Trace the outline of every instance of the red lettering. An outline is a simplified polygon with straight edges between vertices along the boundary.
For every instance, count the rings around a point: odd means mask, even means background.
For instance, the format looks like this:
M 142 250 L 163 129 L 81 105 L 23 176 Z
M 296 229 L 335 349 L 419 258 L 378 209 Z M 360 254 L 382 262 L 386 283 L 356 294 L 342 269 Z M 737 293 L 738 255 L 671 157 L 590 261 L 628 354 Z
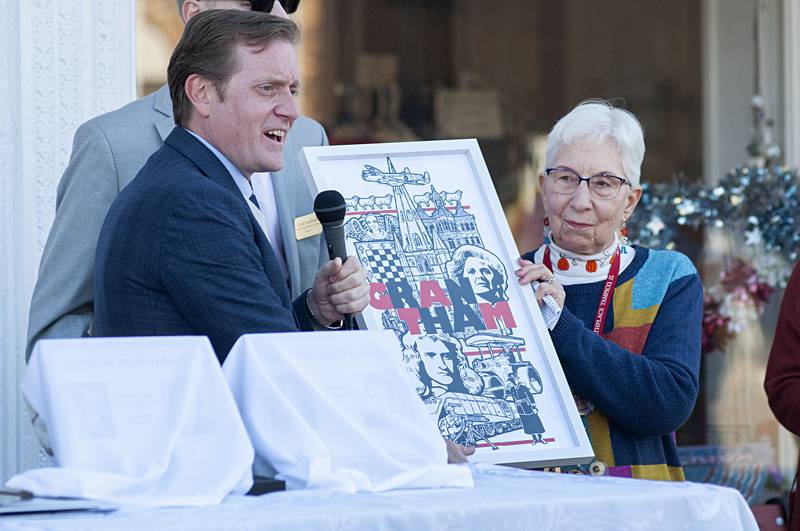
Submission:
M 499 328 L 498 319 L 502 319 L 507 328 L 514 328 L 516 325 L 514 318 L 510 310 L 510 304 L 506 301 L 501 301 L 494 304 L 486 303 L 480 303 L 479 308 L 486 328 L 491 330 Z
M 413 335 L 418 335 L 421 333 L 419 324 L 420 322 L 420 311 L 416 308 L 399 308 L 397 310 L 398 318 L 405 322 L 408 327 L 409 333 Z
M 387 293 L 387 288 L 384 283 L 375 282 L 370 284 L 370 306 L 379 310 L 387 310 L 393 308 L 392 300 Z
M 452 304 L 445 293 L 438 281 L 434 280 L 421 280 L 419 285 L 420 297 L 420 305 L 424 308 L 430 308 L 435 303 L 446 307 Z

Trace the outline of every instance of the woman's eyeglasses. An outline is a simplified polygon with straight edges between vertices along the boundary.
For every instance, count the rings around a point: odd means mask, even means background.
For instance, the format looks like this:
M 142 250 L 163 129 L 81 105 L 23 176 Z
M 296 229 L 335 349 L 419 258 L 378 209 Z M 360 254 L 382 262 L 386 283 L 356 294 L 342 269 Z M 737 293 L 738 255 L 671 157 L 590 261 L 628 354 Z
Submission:
M 545 174 L 551 179 L 552 189 L 555 193 L 567 195 L 575 193 L 581 182 L 586 181 L 591 195 L 597 198 L 604 199 L 611 199 L 616 197 L 624 184 L 631 186 L 630 182 L 623 178 L 606 172 L 601 173 L 588 177 L 582 177 L 576 172 L 570 168 L 566 167 L 545 168 Z

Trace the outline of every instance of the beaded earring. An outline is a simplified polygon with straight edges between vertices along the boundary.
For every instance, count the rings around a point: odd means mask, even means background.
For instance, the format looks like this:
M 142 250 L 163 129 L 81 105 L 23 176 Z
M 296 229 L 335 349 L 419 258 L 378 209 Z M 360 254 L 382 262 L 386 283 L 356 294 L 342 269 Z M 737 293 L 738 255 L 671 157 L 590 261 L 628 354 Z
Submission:
M 546 245 L 551 243 L 551 235 L 550 222 L 549 218 L 546 214 L 543 219 L 543 230 L 544 244 Z

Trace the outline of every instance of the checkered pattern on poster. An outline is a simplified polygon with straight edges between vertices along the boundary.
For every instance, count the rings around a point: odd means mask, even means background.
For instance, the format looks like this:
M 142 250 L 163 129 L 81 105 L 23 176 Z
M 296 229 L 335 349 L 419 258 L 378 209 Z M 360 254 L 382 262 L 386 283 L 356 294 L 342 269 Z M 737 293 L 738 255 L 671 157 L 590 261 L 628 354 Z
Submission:
M 379 282 L 384 283 L 407 279 L 400 257 L 396 251 L 395 246 L 393 241 L 379 241 L 377 242 L 359 242 L 355 244 L 357 255 L 365 270 L 369 273 L 371 282 Z

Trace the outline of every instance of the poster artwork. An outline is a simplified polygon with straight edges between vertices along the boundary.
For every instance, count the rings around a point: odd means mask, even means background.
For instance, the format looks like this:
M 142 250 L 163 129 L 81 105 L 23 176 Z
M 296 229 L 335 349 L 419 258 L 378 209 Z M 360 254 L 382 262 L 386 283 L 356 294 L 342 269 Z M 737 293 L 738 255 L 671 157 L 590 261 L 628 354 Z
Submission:
M 532 363 L 521 358 L 526 340 L 513 334 L 517 326 L 508 301 L 507 291 L 510 273 L 498 257 L 485 248 L 474 217 L 462 202 L 462 190 L 437 191 L 427 171 L 396 170 L 391 158 L 387 157 L 385 170 L 366 164 L 361 174 L 364 180 L 386 185 L 386 196 L 347 197 L 348 212 L 345 225 L 345 237 L 354 244 L 357 256 L 368 273 L 370 288 L 370 307 L 381 312 L 382 327 L 396 331 L 403 346 L 404 364 L 416 380 L 417 392 L 437 418 L 441 434 L 464 445 L 497 447 L 493 440 L 499 435 L 519 431 L 527 443 L 542 445 L 554 442 L 539 417 L 535 396 L 543 392 L 542 378 Z
M 409 380 L 445 438 L 478 448 L 473 461 L 553 466 L 591 460 L 590 446 L 530 286 L 518 286 L 513 269 L 518 254 L 475 140 L 453 140 L 425 142 L 310 148 L 304 150 L 308 171 L 318 190 L 335 189 L 342 193 L 347 205 L 344 227 L 348 255 L 355 255 L 367 273 L 371 300 L 362 315 L 365 328 L 391 330 L 397 336 Z

